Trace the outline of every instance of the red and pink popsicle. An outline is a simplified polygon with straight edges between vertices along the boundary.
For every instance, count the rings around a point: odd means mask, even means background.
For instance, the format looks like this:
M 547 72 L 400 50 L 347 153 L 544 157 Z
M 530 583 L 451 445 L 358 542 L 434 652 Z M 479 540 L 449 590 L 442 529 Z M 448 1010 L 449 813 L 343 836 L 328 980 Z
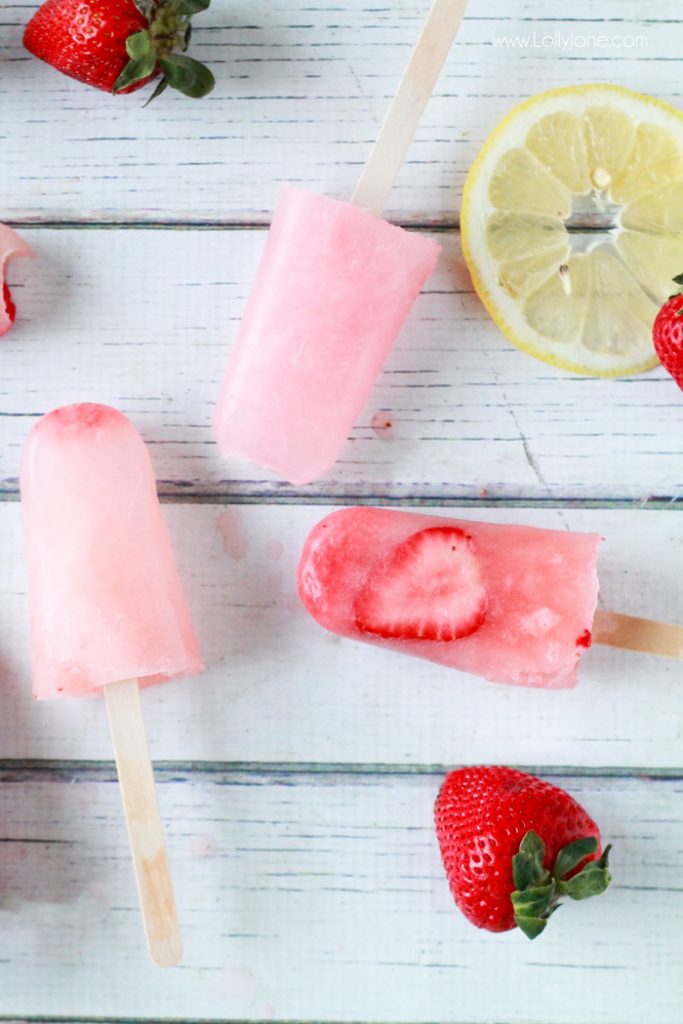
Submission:
M 564 689 L 576 685 L 578 661 L 592 642 L 683 658 L 683 631 L 682 627 L 596 610 L 598 587 L 596 564 L 600 536 L 519 526 L 490 524 L 388 509 L 361 507 L 338 510 L 325 518 L 309 533 L 298 568 L 299 595 L 308 612 L 324 627 L 341 636 L 383 646 L 504 684 Z

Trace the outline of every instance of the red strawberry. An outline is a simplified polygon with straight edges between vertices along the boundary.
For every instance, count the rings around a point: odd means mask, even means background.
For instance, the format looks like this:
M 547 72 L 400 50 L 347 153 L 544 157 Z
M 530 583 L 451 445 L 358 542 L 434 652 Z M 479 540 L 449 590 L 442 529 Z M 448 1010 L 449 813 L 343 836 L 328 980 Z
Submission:
M 562 896 L 581 900 L 605 891 L 611 880 L 607 865 L 609 846 L 601 856 L 599 827 L 567 792 L 533 776 L 507 767 L 469 767 L 448 774 L 435 804 L 436 831 L 449 884 L 458 907 L 475 926 L 498 932 L 519 926 L 530 939 L 540 935 Z
M 461 528 L 435 527 L 416 532 L 397 548 L 390 563 L 371 576 L 357 598 L 355 608 L 357 625 L 363 631 L 386 638 L 419 639 L 447 642 L 466 636 L 476 631 L 484 620 L 486 608 L 486 591 L 481 576 L 479 563 L 470 538 Z
M 109 92 L 124 93 L 136 91 L 160 73 L 164 76 L 153 94 L 152 99 L 168 85 L 195 99 L 209 93 L 216 82 L 208 68 L 184 54 L 190 40 L 190 16 L 209 7 L 210 0 L 77 0 L 46 0 L 26 26 L 23 43 L 29 51 L 63 73 L 84 83 Z
M 10 324 L 15 322 L 16 317 L 16 307 L 11 297 L 11 293 L 7 284 L 3 282 L 2 289 L 2 297 L 6 313 L 9 318 Z
M 656 317 L 653 328 L 653 338 L 654 346 L 660 361 L 681 389 L 683 389 L 683 293 L 679 292 L 671 297 L 664 305 Z M 673 279 L 678 284 L 683 286 L 683 274 Z

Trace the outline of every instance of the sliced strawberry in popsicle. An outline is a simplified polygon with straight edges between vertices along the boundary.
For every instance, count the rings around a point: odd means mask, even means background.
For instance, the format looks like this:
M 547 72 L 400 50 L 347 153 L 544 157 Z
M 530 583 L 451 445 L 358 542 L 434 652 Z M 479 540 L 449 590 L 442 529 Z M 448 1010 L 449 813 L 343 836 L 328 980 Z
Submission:
M 483 622 L 486 611 L 486 590 L 471 537 L 459 528 L 435 527 L 416 532 L 397 548 L 390 564 L 371 576 L 356 600 L 356 624 L 362 631 L 382 637 L 413 640 L 420 639 L 447 642 L 473 634 Z
M 0 336 L 4 335 L 11 328 L 16 316 L 16 308 L 11 296 L 9 288 L 4 278 L 6 265 L 12 257 L 26 257 L 33 256 L 33 252 L 14 230 L 5 225 L 0 224 L 0 282 L 2 297 L 0 304 Z
M 633 630 L 638 624 L 611 614 L 596 617 L 597 587 L 596 559 L 600 536 L 451 518 L 389 508 L 352 507 L 335 510 L 316 525 L 307 538 L 299 566 L 299 593 L 305 608 L 321 626 L 340 636 L 397 651 L 501 683 L 562 689 L 576 685 L 578 663 L 591 641 L 595 617 L 599 634 L 613 645 L 633 643 Z M 677 629 L 667 635 L 671 651 L 681 648 Z

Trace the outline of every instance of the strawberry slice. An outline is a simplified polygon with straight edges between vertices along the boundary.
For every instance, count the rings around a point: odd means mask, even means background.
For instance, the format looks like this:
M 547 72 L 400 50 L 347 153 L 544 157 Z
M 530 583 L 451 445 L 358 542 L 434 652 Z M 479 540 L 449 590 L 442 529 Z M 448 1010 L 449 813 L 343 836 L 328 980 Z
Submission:
M 481 626 L 486 614 L 486 590 L 472 540 L 462 529 L 450 527 L 434 527 L 417 532 L 397 547 L 391 560 L 370 578 L 358 596 L 355 607 L 357 627 L 364 632 L 387 638 L 448 642 L 472 634 Z

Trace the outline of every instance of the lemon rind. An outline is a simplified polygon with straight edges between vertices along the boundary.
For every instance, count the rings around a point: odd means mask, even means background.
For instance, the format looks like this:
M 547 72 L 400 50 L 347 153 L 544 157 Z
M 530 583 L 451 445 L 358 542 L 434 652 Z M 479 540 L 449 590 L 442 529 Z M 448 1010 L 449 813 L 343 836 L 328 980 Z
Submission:
M 580 86 L 570 86 L 551 89 L 520 103 L 499 123 L 486 140 L 471 167 L 464 185 L 460 218 L 460 226 L 462 250 L 477 294 L 499 329 L 519 349 L 549 365 L 578 375 L 608 378 L 635 376 L 655 368 L 660 362 L 654 350 L 647 358 L 634 361 L 611 357 L 611 368 L 599 365 L 600 359 L 594 366 L 585 356 L 574 358 L 568 352 L 566 358 L 548 348 L 552 341 L 538 345 L 528 338 L 522 339 L 517 328 L 510 323 L 479 270 L 479 265 L 470 242 L 470 221 L 474 218 L 472 194 L 483 181 L 480 171 L 490 158 L 497 144 L 513 122 L 518 122 L 520 115 L 567 95 L 586 97 L 594 95 L 599 103 L 600 97 L 619 96 L 626 100 L 633 115 L 633 102 L 663 114 L 662 122 L 678 122 L 683 134 L 683 114 L 669 104 L 655 97 L 635 92 L 623 86 L 604 83 L 588 83 Z M 544 337 L 527 324 L 529 335 Z M 483 221 L 492 209 L 482 216 Z

